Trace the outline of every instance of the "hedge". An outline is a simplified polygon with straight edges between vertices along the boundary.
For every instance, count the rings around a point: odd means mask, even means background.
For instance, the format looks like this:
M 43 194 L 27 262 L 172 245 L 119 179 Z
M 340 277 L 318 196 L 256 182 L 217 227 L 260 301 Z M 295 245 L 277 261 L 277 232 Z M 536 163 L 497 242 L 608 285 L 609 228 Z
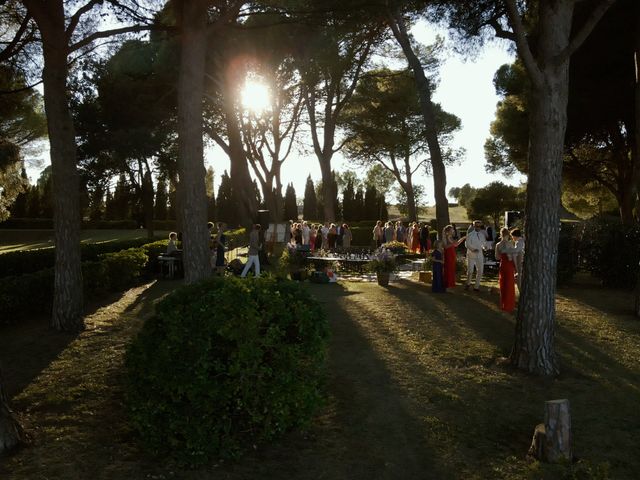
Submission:
M 634 288 L 638 281 L 640 257 L 640 225 L 634 225 L 628 226 L 622 225 L 618 219 L 597 218 L 584 223 L 577 229 L 575 237 L 577 241 L 580 262 L 580 266 L 601 280 L 603 285 L 611 287 Z
M 323 400 L 323 385 L 328 325 L 320 306 L 303 287 L 294 282 L 269 276 L 254 279 L 214 278 L 176 290 L 157 305 L 155 316 L 147 321 L 129 349 L 125 361 L 127 372 L 127 403 L 132 424 L 149 450 L 158 456 L 169 456 L 186 465 L 201 465 L 216 459 L 233 458 L 271 440 L 289 429 L 307 423 Z
M 5 253 L 0 255 L 0 278 L 24 274 L 33 273 L 45 269 L 54 267 L 55 263 L 55 247 L 30 250 L 23 250 Z M 130 248 L 137 248 L 149 243 L 149 239 L 132 239 L 111 242 L 91 243 L 85 243 L 81 244 L 81 257 L 83 261 L 93 261 L 97 260 L 99 256 L 105 253 L 115 252 Z M 164 240 L 165 249 L 168 240 Z
M 15 276 L 5 277 L 0 282 L 0 323 L 12 323 L 27 316 L 37 314 L 50 314 L 52 307 L 54 283 L 54 268 L 49 268 L 33 273 Z M 105 291 L 121 291 L 136 285 L 145 272 L 144 268 L 147 264 L 147 250 L 143 247 L 123 250 L 119 252 L 101 254 L 97 260 L 83 262 L 81 266 L 83 275 L 84 293 L 86 298 L 94 297 Z

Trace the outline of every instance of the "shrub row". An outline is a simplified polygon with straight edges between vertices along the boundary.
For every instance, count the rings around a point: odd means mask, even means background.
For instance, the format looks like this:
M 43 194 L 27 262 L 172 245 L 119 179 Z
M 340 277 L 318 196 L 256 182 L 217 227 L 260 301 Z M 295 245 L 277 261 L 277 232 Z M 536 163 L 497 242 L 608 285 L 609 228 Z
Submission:
M 263 444 L 291 428 L 307 422 L 321 403 L 328 325 L 320 306 L 303 287 L 294 282 L 269 276 L 256 279 L 219 278 L 180 288 L 159 303 L 154 317 L 147 321 L 127 352 L 127 402 L 132 422 L 146 446 L 156 455 L 171 456 L 182 464 L 193 465 L 203 464 L 215 459 L 236 457 L 258 445 Z
M 148 256 L 153 249 L 145 245 L 139 248 L 132 248 L 116 252 L 100 254 L 96 260 L 82 262 L 82 269 L 85 297 L 89 299 L 107 291 L 119 291 L 132 287 L 138 282 L 145 272 Z M 30 315 L 50 313 L 52 307 L 54 283 L 54 268 L 47 268 L 34 273 L 4 277 L 0 283 L 0 323 L 10 323 Z
M 0 255 L 0 278 L 10 276 L 32 273 L 45 269 L 53 268 L 55 264 L 55 247 L 32 250 L 24 250 L 5 253 Z M 81 244 L 81 256 L 83 261 L 96 261 L 100 255 L 107 253 L 115 252 L 130 248 L 137 248 L 149 243 L 149 239 L 132 239 L 111 242 L 91 243 L 85 243 Z M 164 244 L 166 248 L 167 241 L 165 239 Z
M 580 267 L 585 269 L 600 279 L 605 286 L 613 287 L 634 288 L 638 280 L 640 257 L 640 225 L 624 226 L 616 219 L 601 218 L 588 221 L 577 228 L 575 235 L 579 257 Z

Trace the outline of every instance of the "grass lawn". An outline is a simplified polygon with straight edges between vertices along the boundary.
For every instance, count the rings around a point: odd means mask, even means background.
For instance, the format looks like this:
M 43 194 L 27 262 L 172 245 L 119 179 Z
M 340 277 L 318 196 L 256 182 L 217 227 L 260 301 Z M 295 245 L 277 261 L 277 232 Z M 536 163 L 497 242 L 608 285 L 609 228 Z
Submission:
M 12 251 L 34 249 L 52 247 L 54 238 L 53 230 L 10 229 L 0 229 L 0 254 Z M 81 230 L 81 241 L 85 243 L 97 243 L 124 240 L 131 240 L 141 238 L 146 238 L 147 234 L 146 230 L 136 229 L 132 230 Z M 155 234 L 168 237 L 168 231 L 156 231 Z
M 235 464 L 220 464 L 195 472 L 185 472 L 163 459 L 155 459 L 140 450 L 123 412 L 122 363 L 124 348 L 152 310 L 154 302 L 179 283 L 167 280 L 138 287 L 97 307 L 87 320 L 88 329 L 77 337 L 48 332 L 45 319 L 0 329 L 0 358 L 14 407 L 21 413 L 32 436 L 31 445 L 0 461 L 0 478 L 23 479 L 53 478 L 76 479 L 182 478 L 189 479 L 453 479 L 594 478 L 633 479 L 640 472 L 638 394 L 640 390 L 640 322 L 631 315 L 632 299 L 628 292 L 605 290 L 587 282 L 559 290 L 557 347 L 562 363 L 562 374 L 556 379 L 540 379 L 512 370 L 499 361 L 510 349 L 514 326 L 513 317 L 497 310 L 497 292 L 468 293 L 459 288 L 444 295 L 434 295 L 423 285 L 408 281 L 393 282 L 388 288 L 365 282 L 346 282 L 330 285 L 308 285 L 328 311 L 332 330 L 329 356 L 327 404 L 307 431 L 291 433 L 274 445 L 261 447 Z M 574 449 L 581 462 L 573 466 L 544 466 L 524 459 L 536 424 L 542 421 L 544 400 L 568 397 L 572 406 Z

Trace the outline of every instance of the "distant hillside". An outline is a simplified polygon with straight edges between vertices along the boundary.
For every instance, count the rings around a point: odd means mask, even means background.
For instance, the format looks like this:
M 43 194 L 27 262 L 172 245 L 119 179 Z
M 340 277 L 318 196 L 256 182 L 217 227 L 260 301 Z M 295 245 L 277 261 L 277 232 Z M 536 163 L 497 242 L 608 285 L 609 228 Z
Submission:
M 469 223 L 470 221 L 467 216 L 466 210 L 464 207 L 458 206 L 453 207 L 449 205 L 449 213 L 451 222 L 456 223 Z M 419 216 L 419 221 L 428 221 L 436 218 L 435 206 L 430 206 L 425 208 L 421 208 L 421 212 Z M 391 205 L 388 207 L 389 219 L 395 219 L 401 217 L 399 210 L 396 205 Z

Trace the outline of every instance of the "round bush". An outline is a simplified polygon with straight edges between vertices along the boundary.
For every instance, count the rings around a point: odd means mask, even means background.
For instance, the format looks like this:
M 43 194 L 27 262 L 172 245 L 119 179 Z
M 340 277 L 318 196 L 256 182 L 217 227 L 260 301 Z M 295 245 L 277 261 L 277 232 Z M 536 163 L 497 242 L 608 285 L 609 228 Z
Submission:
M 159 303 L 154 317 L 147 321 L 127 353 L 126 364 L 128 376 L 128 404 L 132 421 L 147 446 L 156 454 L 169 455 L 184 464 L 197 465 L 214 459 L 236 457 L 245 451 L 309 420 L 322 401 L 322 384 L 328 325 L 319 304 L 296 282 L 270 277 L 256 279 L 218 278 L 181 288 Z

